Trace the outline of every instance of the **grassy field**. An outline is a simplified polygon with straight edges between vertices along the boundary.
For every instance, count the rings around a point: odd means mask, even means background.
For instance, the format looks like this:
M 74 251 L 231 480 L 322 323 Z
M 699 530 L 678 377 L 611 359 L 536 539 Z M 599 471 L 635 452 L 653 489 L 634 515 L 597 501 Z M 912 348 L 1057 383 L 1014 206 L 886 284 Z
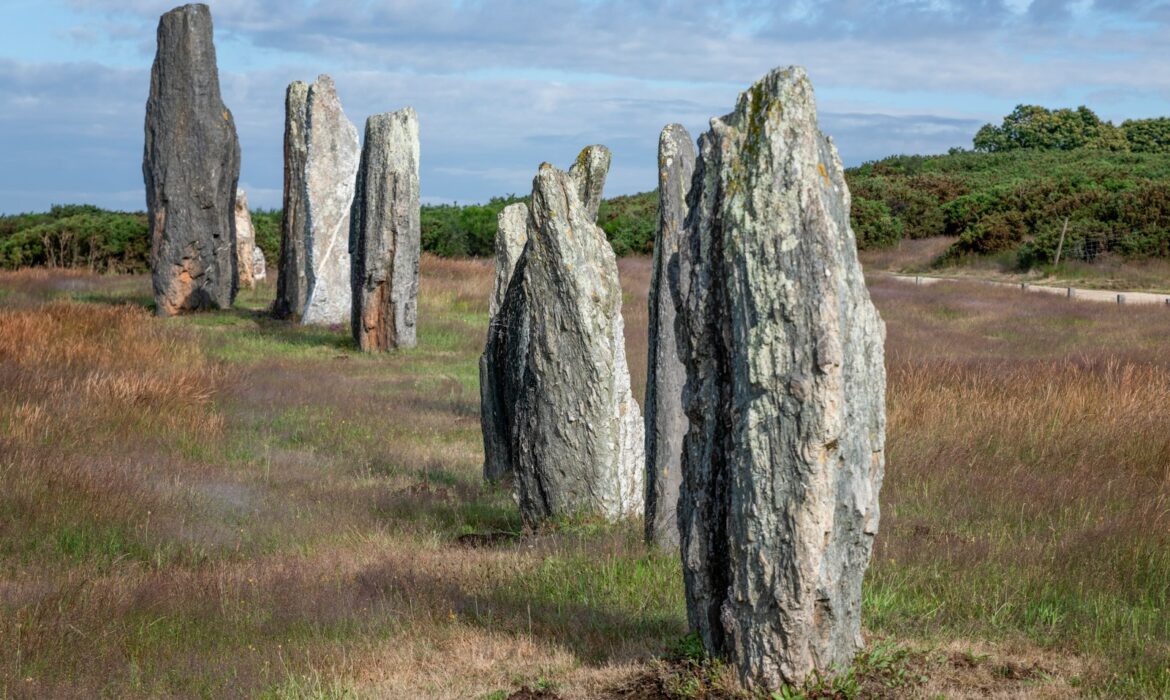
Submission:
M 1128 260 L 1108 253 L 1100 255 L 1093 263 L 1066 260 L 1057 265 L 1042 265 L 1026 270 L 1020 270 L 1013 253 L 970 258 L 944 265 L 944 255 L 956 239 L 949 236 L 935 236 L 921 239 L 905 239 L 892 246 L 859 251 L 860 256 L 867 270 L 880 270 L 901 273 L 919 273 L 949 277 L 1004 281 L 1105 290 L 1170 293 L 1170 260 L 1155 258 L 1143 260 Z
M 570 522 L 524 534 L 509 493 L 481 484 L 477 373 L 492 275 L 490 262 L 425 259 L 421 287 L 419 349 L 377 357 L 358 355 L 344 330 L 299 328 L 264 317 L 272 287 L 242 294 L 234 310 L 163 321 L 151 317 L 148 278 L 43 270 L 0 275 L 0 697 L 506 698 L 526 687 L 527 697 L 735 697 L 724 668 L 696 659 L 687 641 L 678 556 L 645 549 L 639 523 Z M 975 285 L 921 287 L 875 279 L 871 291 L 889 327 L 889 450 L 882 525 L 865 591 L 865 626 L 870 649 L 853 672 L 805 693 L 811 697 L 1170 697 L 1170 326 L 1168 310 L 1078 303 Z M 622 259 L 630 365 L 639 396 L 645 375 L 647 259 Z

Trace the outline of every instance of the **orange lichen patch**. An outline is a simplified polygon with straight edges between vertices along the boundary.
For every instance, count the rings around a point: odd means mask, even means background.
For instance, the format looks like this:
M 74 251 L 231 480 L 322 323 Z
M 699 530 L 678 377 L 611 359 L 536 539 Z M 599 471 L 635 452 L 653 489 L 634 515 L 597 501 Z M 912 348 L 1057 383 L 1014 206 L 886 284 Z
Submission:
M 826 187 L 831 187 L 831 180 L 823 163 L 818 163 L 818 170 L 820 174 L 824 179 L 826 183 Z
M 360 348 L 367 352 L 386 351 L 394 345 L 396 340 L 391 337 L 394 324 L 394 309 L 390 294 L 389 283 L 384 281 L 371 293 L 364 293 L 365 300 L 361 312 L 361 334 L 357 340 Z
M 172 316 L 183 310 L 196 308 L 193 297 L 197 274 L 193 273 L 194 262 L 193 258 L 184 258 L 180 263 L 175 265 L 178 270 L 171 280 L 161 299 L 158 300 L 159 315 Z

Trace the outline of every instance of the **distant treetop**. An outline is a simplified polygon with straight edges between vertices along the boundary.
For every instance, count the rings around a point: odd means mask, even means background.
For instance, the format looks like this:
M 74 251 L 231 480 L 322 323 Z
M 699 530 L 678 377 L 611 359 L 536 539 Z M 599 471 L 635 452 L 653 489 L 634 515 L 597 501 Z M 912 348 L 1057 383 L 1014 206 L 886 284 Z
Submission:
M 1003 121 L 1001 125 L 986 124 L 975 134 L 973 146 L 977 152 L 1000 152 L 1018 149 L 1071 150 L 1082 148 L 1125 152 L 1170 153 L 1170 118 L 1165 117 L 1124 121 L 1120 126 L 1102 120 L 1091 110 L 1084 106 L 1052 110 L 1036 105 L 1018 105 Z

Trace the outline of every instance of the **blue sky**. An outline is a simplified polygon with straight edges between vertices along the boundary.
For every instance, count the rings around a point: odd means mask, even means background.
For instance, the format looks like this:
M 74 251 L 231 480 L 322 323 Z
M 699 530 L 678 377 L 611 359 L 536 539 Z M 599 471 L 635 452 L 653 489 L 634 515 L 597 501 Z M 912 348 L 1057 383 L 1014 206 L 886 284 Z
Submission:
M 1086 104 L 1106 119 L 1170 115 L 1170 2 L 1067 0 L 791 0 L 672 0 L 498 0 L 211 0 L 223 93 L 236 118 L 242 149 L 242 183 L 253 206 L 280 206 L 283 93 L 289 81 L 333 75 L 345 110 L 361 132 L 367 115 L 412 105 L 420 116 L 423 201 L 482 201 L 495 194 L 527 192 L 539 162 L 569 163 L 583 145 L 603 142 L 615 152 L 607 195 L 644 191 L 655 187 L 657 134 L 665 123 L 682 122 L 696 138 L 710 117 L 731 111 L 738 93 L 776 65 L 804 64 L 816 88 L 822 129 L 834 138 L 848 165 L 897 153 L 932 153 L 967 145 L 980 124 L 998 120 L 1020 102 L 1064 107 Z M 46 209 L 52 203 L 84 202 L 133 211 L 145 208 L 141 169 L 144 109 L 158 17 L 175 3 L 150 0 L 0 0 L 0 213 Z

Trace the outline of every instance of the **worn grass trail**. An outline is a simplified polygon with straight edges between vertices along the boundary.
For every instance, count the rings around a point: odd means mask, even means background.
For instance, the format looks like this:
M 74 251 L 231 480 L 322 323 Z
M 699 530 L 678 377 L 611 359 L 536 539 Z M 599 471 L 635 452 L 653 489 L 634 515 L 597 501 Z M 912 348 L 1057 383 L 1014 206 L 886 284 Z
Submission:
M 686 632 L 677 556 L 646 551 L 638 523 L 567 522 L 535 534 L 523 534 L 509 493 L 481 484 L 477 369 L 492 278 L 490 262 L 423 260 L 419 349 L 375 357 L 357 354 L 343 329 L 298 328 L 263 316 L 272 288 L 242 293 L 235 310 L 162 321 L 150 316 L 148 279 L 37 271 L 0 275 L 0 650 L 0 697 L 502 697 L 518 687 L 554 687 L 562 697 L 603 697 L 656 670 L 649 662 Z M 883 526 L 865 591 L 868 633 L 914 652 L 913 662 L 882 676 L 893 696 L 1108 694 L 1147 697 L 1170 694 L 1170 414 L 1170 313 L 1165 309 L 1099 308 L 971 285 L 928 289 L 875 281 L 873 295 L 889 325 L 890 439 Z M 627 344 L 636 393 L 645 379 L 647 260 L 623 259 Z M 672 688 L 700 692 L 704 681 L 683 676 Z

